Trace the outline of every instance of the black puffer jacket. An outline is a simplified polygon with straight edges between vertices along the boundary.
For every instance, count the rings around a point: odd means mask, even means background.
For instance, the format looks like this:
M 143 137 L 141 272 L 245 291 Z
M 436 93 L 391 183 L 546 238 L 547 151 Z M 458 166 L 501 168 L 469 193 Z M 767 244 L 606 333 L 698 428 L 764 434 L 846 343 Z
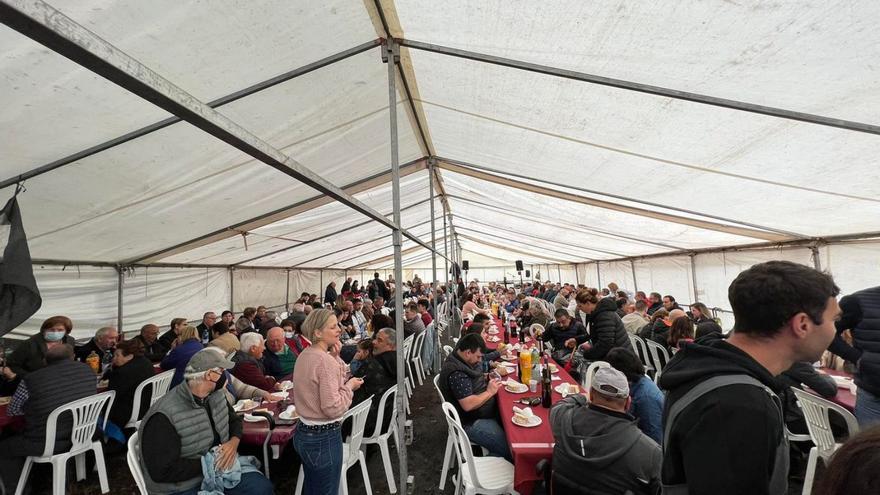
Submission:
M 634 352 L 627 332 L 621 318 L 616 314 L 617 307 L 613 299 L 605 298 L 599 301 L 591 314 L 589 331 L 591 348 L 583 352 L 584 359 L 588 361 L 603 360 L 609 351 L 615 347 L 622 347 Z

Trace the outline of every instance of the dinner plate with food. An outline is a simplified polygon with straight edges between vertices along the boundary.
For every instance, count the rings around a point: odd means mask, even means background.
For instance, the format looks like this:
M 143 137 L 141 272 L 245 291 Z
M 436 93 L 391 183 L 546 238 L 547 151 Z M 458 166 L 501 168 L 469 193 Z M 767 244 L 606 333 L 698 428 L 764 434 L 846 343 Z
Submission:
M 526 407 L 521 409 L 514 407 L 512 421 L 516 425 L 524 427 L 535 427 L 542 424 L 542 419 L 533 413 L 530 407 Z
M 528 385 L 524 384 L 511 380 L 507 380 L 504 384 L 504 389 L 511 393 L 523 393 L 529 390 Z

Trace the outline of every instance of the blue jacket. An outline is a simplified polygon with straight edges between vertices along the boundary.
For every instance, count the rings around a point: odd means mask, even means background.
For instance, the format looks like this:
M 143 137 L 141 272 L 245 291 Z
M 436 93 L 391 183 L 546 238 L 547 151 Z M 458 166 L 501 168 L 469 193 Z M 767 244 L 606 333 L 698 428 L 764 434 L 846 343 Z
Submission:
M 663 394 L 654 382 L 649 378 L 645 376 L 640 378 L 637 382 L 631 384 L 630 394 L 632 399 L 632 403 L 629 413 L 638 419 L 638 427 L 643 433 L 661 445 L 663 433 L 662 416 L 664 405 L 664 398 Z
M 214 447 L 201 458 L 203 476 L 203 480 L 200 488 L 199 495 L 223 495 L 226 489 L 230 489 L 235 487 L 240 483 L 242 475 L 251 472 L 260 472 L 260 462 L 253 456 L 237 456 L 233 464 L 228 470 L 219 472 L 215 470 L 214 464 L 218 447 Z
M 169 386 L 170 389 L 183 381 L 183 374 L 186 366 L 193 355 L 204 348 L 201 342 L 195 339 L 191 339 L 179 345 L 166 355 L 160 363 L 160 367 L 164 370 L 174 369 L 175 373 Z

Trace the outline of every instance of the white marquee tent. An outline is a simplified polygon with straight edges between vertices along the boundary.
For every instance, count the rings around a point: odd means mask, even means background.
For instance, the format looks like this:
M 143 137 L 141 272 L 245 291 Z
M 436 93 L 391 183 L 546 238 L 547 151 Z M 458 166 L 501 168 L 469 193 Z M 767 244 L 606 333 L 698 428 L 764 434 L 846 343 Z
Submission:
M 303 291 L 319 293 L 330 280 L 366 279 L 394 268 L 392 149 L 400 166 L 399 198 L 403 275 L 430 278 L 432 211 L 438 252 L 470 261 L 469 278 L 517 280 L 512 260 L 520 259 L 543 279 L 659 291 L 725 309 L 727 283 L 742 269 L 767 259 L 790 259 L 832 271 L 845 293 L 877 283 L 880 224 L 880 71 L 874 62 L 880 55 L 878 2 L 734 2 L 518 1 L 330 0 L 322 2 L 51 1 L 0 1 L 0 129 L 0 199 L 7 200 L 20 182 L 27 189 L 19 197 L 44 306 L 16 335 L 29 335 L 44 317 L 61 313 L 74 318 L 77 337 L 117 321 L 126 330 L 180 316 L 196 319 L 205 309 L 285 304 Z M 400 52 L 392 87 L 382 54 Z M 444 278 L 445 260 L 438 258 L 437 278 Z M 398 122 L 392 137 L 389 101 Z

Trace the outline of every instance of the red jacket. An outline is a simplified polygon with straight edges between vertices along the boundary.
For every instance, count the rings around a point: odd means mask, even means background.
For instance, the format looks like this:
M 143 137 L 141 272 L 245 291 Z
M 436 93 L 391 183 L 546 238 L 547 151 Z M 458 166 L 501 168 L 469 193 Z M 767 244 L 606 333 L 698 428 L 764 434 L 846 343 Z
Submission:
M 274 391 L 276 381 L 274 377 L 267 376 L 260 364 L 257 360 L 248 354 L 238 350 L 233 358 L 236 363 L 235 367 L 231 371 L 232 375 L 245 383 L 269 392 Z
M 431 316 L 428 311 L 426 311 L 420 315 L 424 324 L 427 329 L 428 324 L 429 326 L 433 320 Z

